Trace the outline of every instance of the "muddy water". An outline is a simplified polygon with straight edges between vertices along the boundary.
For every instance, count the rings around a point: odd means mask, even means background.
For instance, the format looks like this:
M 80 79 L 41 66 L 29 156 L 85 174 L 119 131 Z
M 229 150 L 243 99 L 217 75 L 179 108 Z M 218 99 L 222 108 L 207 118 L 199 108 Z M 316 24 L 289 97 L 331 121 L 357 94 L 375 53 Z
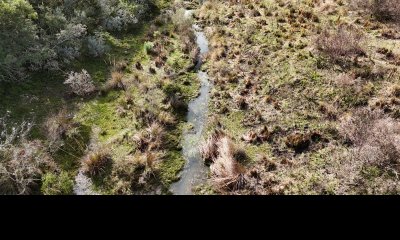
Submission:
M 196 35 L 196 40 L 197 44 L 200 49 L 200 54 L 197 62 L 196 69 L 198 77 L 201 83 L 200 93 L 198 97 L 193 100 L 189 103 L 189 107 L 187 115 L 187 121 L 191 128 L 183 133 L 182 150 L 183 155 L 186 161 L 186 164 L 181 174 L 180 180 L 171 186 L 171 192 L 176 195 L 189 195 L 193 194 L 193 187 L 205 181 L 207 177 L 207 169 L 204 165 L 199 152 L 199 146 L 202 139 L 202 134 L 206 123 L 208 110 L 209 94 L 211 86 L 206 72 L 200 70 L 203 56 L 209 51 L 207 40 L 204 33 L 198 25 L 192 25 Z M 185 16 L 187 17 L 191 17 L 192 11 L 187 9 Z

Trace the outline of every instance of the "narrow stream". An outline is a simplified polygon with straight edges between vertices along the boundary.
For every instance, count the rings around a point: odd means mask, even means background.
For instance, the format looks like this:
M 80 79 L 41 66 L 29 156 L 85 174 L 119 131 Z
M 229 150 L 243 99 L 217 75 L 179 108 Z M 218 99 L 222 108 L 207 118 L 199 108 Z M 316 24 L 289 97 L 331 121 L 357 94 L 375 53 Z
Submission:
M 207 177 L 207 169 L 201 158 L 199 150 L 199 145 L 202 139 L 202 134 L 205 126 L 208 110 L 209 94 L 211 86 L 206 72 L 200 70 L 202 65 L 202 58 L 209 50 L 207 40 L 204 33 L 198 25 L 194 24 L 193 26 L 196 36 L 196 41 L 200 50 L 200 54 L 197 60 L 196 69 L 198 77 L 201 83 L 200 93 L 199 96 L 190 102 L 188 108 L 187 119 L 188 125 L 192 127 L 183 133 L 182 148 L 182 152 L 186 162 L 184 169 L 182 170 L 180 180 L 172 185 L 170 191 L 175 195 L 193 195 L 192 189 L 197 185 L 206 181 Z M 88 177 L 80 170 L 75 179 L 74 194 L 79 195 L 97 195 L 99 194 L 92 190 L 92 180 Z M 191 17 L 193 10 L 188 10 L 184 13 L 186 17 Z
M 180 180 L 172 185 L 170 190 L 175 195 L 189 195 L 193 194 L 192 189 L 197 185 L 205 181 L 207 176 L 207 170 L 201 158 L 199 150 L 199 145 L 202 139 L 202 134 L 205 126 L 208 110 L 209 94 L 211 86 L 206 72 L 200 70 L 203 56 L 209 51 L 207 40 L 204 33 L 198 25 L 194 24 L 193 26 L 196 36 L 196 40 L 197 44 L 200 49 L 200 54 L 197 62 L 196 69 L 198 77 L 201 82 L 200 95 L 189 103 L 189 106 L 187 116 L 187 122 L 192 128 L 183 133 L 182 150 L 183 155 L 186 161 L 186 164 L 181 174 Z M 193 10 L 187 10 L 185 16 L 187 17 L 191 17 Z
M 93 184 L 91 179 L 84 174 L 82 170 L 79 170 L 79 171 L 76 177 L 75 178 L 75 184 L 73 190 L 75 195 L 99 195 L 99 194 L 91 189 L 93 188 L 92 186 Z

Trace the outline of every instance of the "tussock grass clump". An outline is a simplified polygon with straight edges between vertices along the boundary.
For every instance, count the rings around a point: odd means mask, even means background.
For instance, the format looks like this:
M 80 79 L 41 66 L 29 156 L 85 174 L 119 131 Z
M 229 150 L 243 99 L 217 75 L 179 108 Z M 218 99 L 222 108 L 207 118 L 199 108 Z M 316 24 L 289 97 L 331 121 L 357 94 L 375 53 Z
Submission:
M 296 153 L 300 153 L 305 151 L 306 150 L 307 150 L 311 143 L 311 141 L 310 136 L 306 134 L 296 133 L 287 137 L 285 143 L 287 147 L 294 149 Z
M 218 154 L 218 143 L 221 139 L 226 134 L 219 130 L 217 130 L 212 134 L 208 137 L 208 138 L 200 147 L 200 152 L 205 164 L 210 165 L 217 158 Z
M 236 190 L 241 189 L 245 186 L 246 181 L 244 175 L 245 169 L 239 162 L 237 158 L 243 151 L 234 144 L 231 139 L 225 136 L 218 143 L 218 156 L 210 167 L 211 172 L 212 176 L 212 181 L 218 188 L 223 189 L 227 189 L 232 191 Z
M 123 73 L 122 73 L 118 71 L 115 71 L 111 73 L 111 77 L 107 82 L 105 86 L 105 89 L 108 90 L 115 89 L 113 90 L 119 89 L 126 90 L 126 88 L 125 84 L 123 80 L 124 76 Z
M 254 131 L 255 130 L 250 130 L 248 133 L 243 136 L 242 135 L 242 140 L 243 140 L 248 143 L 257 144 L 262 143 L 269 140 L 271 136 L 271 133 L 266 126 L 264 126 Z
M 163 127 L 158 123 L 157 122 L 153 122 L 150 126 L 145 129 L 134 136 L 133 138 L 139 151 L 144 152 L 161 149 L 165 139 L 165 131 Z
M 49 140 L 50 144 L 49 143 L 51 151 L 52 150 L 56 150 L 61 146 L 66 135 L 73 127 L 73 123 L 72 120 L 73 116 L 68 112 L 66 108 L 64 108 L 56 114 L 52 116 L 49 117 L 46 121 L 44 125 L 45 127 L 47 138 Z
M 202 145 L 200 148 L 201 155 L 206 164 L 210 164 L 211 176 L 212 174 L 211 180 L 217 189 L 233 191 L 245 188 L 246 179 L 245 181 L 245 168 L 241 164 L 247 157 L 245 151 L 240 148 L 227 136 L 220 130 L 216 130 Z
M 353 26 L 341 24 L 336 30 L 325 30 L 317 37 L 316 43 L 318 50 L 325 54 L 330 58 L 334 60 L 338 60 L 354 56 L 366 54 L 362 46 L 362 43 L 364 39 L 364 35 Z
M 95 150 L 87 155 L 83 162 L 83 167 L 84 173 L 85 173 L 91 177 L 95 177 L 100 175 L 104 173 L 111 162 L 112 161 L 110 153 L 109 153 L 105 150 Z

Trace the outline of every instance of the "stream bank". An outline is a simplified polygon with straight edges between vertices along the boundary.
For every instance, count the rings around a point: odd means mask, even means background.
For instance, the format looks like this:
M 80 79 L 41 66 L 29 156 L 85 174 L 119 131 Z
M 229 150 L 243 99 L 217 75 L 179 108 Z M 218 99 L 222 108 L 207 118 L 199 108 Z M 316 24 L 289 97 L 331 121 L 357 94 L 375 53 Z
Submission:
M 208 45 L 208 41 L 203 31 L 197 24 L 193 24 L 193 29 L 196 36 L 196 42 L 200 50 L 195 70 L 196 70 L 198 78 L 201 83 L 200 93 L 198 97 L 194 99 L 189 103 L 187 117 L 187 123 L 191 128 L 187 130 L 183 133 L 182 148 L 182 154 L 186 162 L 185 166 L 181 174 L 180 180 L 171 186 L 171 192 L 175 195 L 189 195 L 193 194 L 192 188 L 206 181 L 207 177 L 207 169 L 202 160 L 199 149 L 199 145 L 202 140 L 203 131 L 205 127 L 207 119 L 209 98 L 210 98 L 210 90 L 212 86 L 207 73 L 201 70 L 204 55 L 208 53 L 209 49 Z M 192 17 L 193 10 L 186 10 L 185 15 L 187 17 Z

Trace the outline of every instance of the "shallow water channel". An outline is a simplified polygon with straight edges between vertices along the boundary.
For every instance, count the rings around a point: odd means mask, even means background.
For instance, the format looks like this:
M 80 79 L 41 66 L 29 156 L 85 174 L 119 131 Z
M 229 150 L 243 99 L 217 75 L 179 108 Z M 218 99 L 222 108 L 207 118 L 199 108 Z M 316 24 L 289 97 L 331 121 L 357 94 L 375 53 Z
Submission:
M 209 50 L 208 45 L 208 41 L 206 38 L 204 33 L 198 25 L 194 24 L 193 26 L 196 36 L 196 41 L 200 51 L 199 59 L 197 61 L 196 69 L 198 77 L 201 83 L 200 93 L 198 97 L 192 100 L 189 104 L 187 119 L 188 125 L 192 127 L 183 133 L 182 152 L 186 162 L 185 166 L 181 174 L 180 180 L 171 186 L 171 192 L 176 195 L 191 195 L 193 187 L 205 181 L 207 177 L 207 169 L 204 165 L 199 152 L 199 145 L 201 141 L 204 128 L 206 123 L 208 110 L 209 94 L 211 86 L 206 72 L 200 70 L 202 65 L 202 58 Z M 185 16 L 190 18 L 192 14 L 192 10 L 187 10 Z

